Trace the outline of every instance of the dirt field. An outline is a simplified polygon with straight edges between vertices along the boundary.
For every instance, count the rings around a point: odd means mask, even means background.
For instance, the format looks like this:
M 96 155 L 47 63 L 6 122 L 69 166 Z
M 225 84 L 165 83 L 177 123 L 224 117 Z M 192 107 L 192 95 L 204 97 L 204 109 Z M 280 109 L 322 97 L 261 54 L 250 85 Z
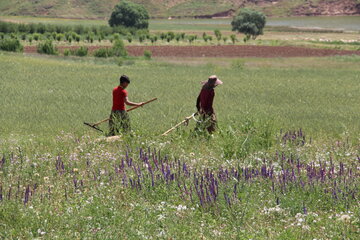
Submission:
M 321 57 L 339 55 L 351 55 L 353 54 L 360 55 L 360 51 L 335 50 L 331 49 L 319 49 L 288 46 L 256 46 L 224 45 L 222 46 L 127 46 L 126 48 L 130 56 L 142 56 L 145 50 L 151 51 L 153 57 L 235 57 L 260 57 L 265 58 L 288 57 Z M 26 46 L 24 49 L 25 53 L 36 53 L 36 46 Z M 60 52 L 67 48 L 77 49 L 76 46 L 67 47 L 63 46 L 58 47 Z M 89 52 L 92 52 L 99 48 L 99 46 L 89 46 Z

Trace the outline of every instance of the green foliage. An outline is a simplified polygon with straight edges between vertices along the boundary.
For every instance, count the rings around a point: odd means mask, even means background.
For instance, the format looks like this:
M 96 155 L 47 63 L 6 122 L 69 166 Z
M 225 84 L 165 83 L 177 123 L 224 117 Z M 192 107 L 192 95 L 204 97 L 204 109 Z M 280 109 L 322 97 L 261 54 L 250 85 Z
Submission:
M 88 48 L 83 46 L 79 47 L 81 48 L 76 49 L 73 53 L 73 55 L 83 57 L 83 56 L 87 56 L 88 54 Z
M 124 42 L 120 39 L 118 40 L 116 40 L 113 45 L 112 50 L 114 56 L 121 57 L 127 56 L 127 52 L 125 48 Z
M 71 54 L 71 50 L 69 49 L 65 49 L 63 53 L 65 57 L 66 56 L 70 56 Z
M 112 57 L 114 54 L 111 48 L 100 48 L 95 51 L 94 52 L 94 56 L 99 58 L 103 58 Z
M 109 25 L 112 27 L 120 25 L 122 26 L 129 27 L 133 27 L 139 29 L 147 29 L 148 25 L 149 15 L 146 9 L 141 5 L 130 2 L 125 0 L 126 1 L 122 1 L 117 5 L 116 5 L 114 10 L 111 15 L 109 21 Z
M 190 44 L 197 39 L 197 35 L 188 35 L 187 37 Z
M 126 39 L 127 39 L 129 43 L 131 43 L 133 39 L 132 36 L 133 35 L 127 35 Z
M 141 43 L 145 40 L 145 36 L 143 35 L 139 35 L 138 38 L 139 42 Z
M 231 40 L 234 45 L 237 40 L 236 35 L 235 34 L 231 34 L 230 37 Z
M 55 39 L 60 42 L 64 37 L 64 35 L 62 34 L 56 34 L 56 35 Z
M 113 33 L 113 40 L 119 40 L 120 38 L 120 34 L 119 33 L 115 33 L 114 35 Z
M 151 51 L 147 50 L 146 51 L 145 49 L 144 54 L 145 59 L 150 60 L 152 56 L 152 55 Z
M 3 39 L 1 40 L 0 41 L 0 50 L 7 51 L 17 52 L 21 52 L 23 51 L 23 47 L 18 39 Z
M 33 33 L 33 38 L 35 41 L 39 41 L 41 37 L 41 35 L 37 33 L 35 33 L 34 35 Z
M 217 40 L 220 41 L 222 37 L 222 35 L 220 31 L 221 30 L 216 29 L 215 31 L 214 29 L 214 33 L 215 35 Z
M 41 54 L 56 55 L 58 54 L 58 52 L 56 48 L 53 44 L 51 40 L 47 40 L 43 42 L 38 44 L 37 47 L 37 52 Z
M 225 36 L 222 38 L 224 43 L 226 43 L 228 39 L 229 38 Z
M 157 43 L 158 38 L 157 35 L 154 35 L 150 37 L 150 40 L 153 45 L 156 41 Z
M 266 18 L 264 14 L 260 12 L 251 9 L 247 9 L 245 8 L 240 11 L 238 15 L 234 17 L 231 23 L 232 27 L 232 31 L 237 31 L 246 35 L 246 40 L 249 40 L 250 38 L 255 39 L 258 35 L 262 35 L 266 22 Z

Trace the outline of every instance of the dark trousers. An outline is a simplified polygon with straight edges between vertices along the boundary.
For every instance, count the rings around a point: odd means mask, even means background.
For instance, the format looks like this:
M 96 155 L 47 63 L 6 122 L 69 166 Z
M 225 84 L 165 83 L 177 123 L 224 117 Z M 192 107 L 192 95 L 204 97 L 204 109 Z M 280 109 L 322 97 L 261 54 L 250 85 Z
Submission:
M 114 110 L 116 111 L 111 111 L 109 123 L 109 136 L 114 136 L 119 134 L 120 132 L 125 133 L 129 132 L 130 130 L 130 119 L 128 113 L 124 110 Z

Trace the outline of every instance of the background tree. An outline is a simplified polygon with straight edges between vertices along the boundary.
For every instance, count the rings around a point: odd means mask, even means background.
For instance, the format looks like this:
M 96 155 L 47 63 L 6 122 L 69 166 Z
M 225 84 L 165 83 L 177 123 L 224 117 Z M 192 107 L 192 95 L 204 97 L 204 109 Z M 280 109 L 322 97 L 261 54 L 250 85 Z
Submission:
M 247 9 L 245 8 L 240 11 L 238 15 L 234 17 L 231 23 L 232 27 L 232 31 L 237 31 L 241 33 L 245 34 L 245 41 L 249 40 L 250 38 L 255 39 L 258 35 L 262 35 L 263 33 L 263 29 L 265 26 L 266 22 L 266 18 L 264 14 L 251 9 Z
M 121 25 L 122 26 L 129 27 L 133 27 L 139 29 L 147 29 L 148 25 L 149 15 L 146 9 L 141 5 L 137 4 L 127 1 L 120 1 L 122 2 L 117 5 L 116 4 L 114 11 L 113 11 L 109 20 L 109 25 L 112 27 Z

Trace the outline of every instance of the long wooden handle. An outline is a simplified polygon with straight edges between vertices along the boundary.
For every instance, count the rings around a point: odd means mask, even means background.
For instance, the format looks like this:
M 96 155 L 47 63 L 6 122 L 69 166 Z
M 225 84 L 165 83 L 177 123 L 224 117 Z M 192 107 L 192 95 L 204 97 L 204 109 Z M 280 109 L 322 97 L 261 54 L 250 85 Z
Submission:
M 156 98 L 154 98 L 150 100 L 145 102 L 141 105 L 139 106 L 135 106 L 125 111 L 129 112 L 133 110 L 143 106 L 144 105 L 154 101 L 158 99 Z
M 174 130 L 181 125 L 190 120 L 193 116 L 193 115 L 186 117 L 185 119 L 171 128 L 162 134 L 162 136 L 165 136 L 169 133 Z
M 150 100 L 145 102 L 141 105 L 139 106 L 135 106 L 125 111 L 129 112 L 133 110 L 143 106 L 144 105 L 154 101 L 158 99 L 156 98 L 154 98 Z M 92 124 L 92 126 L 96 126 L 102 123 L 110 120 L 110 118 L 106 118 L 108 119 L 104 119 L 96 123 Z

